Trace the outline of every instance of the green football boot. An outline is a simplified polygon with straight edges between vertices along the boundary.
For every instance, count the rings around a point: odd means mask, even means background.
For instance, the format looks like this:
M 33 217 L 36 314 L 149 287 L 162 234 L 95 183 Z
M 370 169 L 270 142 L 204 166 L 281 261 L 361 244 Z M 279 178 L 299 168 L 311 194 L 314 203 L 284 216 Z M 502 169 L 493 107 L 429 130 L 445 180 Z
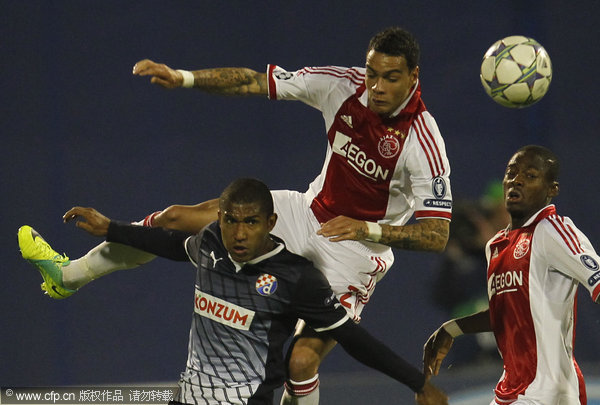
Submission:
M 42 276 L 44 281 L 41 285 L 41 289 L 52 298 L 59 299 L 65 299 L 77 291 L 64 287 L 62 280 L 62 267 L 70 263 L 69 259 L 65 254 L 61 255 L 51 248 L 49 244 L 43 239 L 39 233 L 29 226 L 25 225 L 18 229 L 18 240 L 21 253 L 24 259 L 31 263 L 38 269 Z

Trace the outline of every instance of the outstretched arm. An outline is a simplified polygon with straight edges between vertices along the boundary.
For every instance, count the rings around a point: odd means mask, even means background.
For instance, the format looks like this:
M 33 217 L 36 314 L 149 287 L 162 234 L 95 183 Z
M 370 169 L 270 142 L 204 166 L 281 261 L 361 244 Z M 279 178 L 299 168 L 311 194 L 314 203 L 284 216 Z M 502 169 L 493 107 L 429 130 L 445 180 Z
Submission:
M 172 88 L 183 87 L 184 83 L 184 75 L 193 75 L 193 83 L 190 79 L 190 84 L 186 83 L 186 87 L 194 87 L 206 92 L 227 95 L 268 95 L 268 90 L 267 75 L 248 68 L 239 67 L 206 69 L 189 72 L 173 69 L 164 64 L 157 63 L 148 59 L 144 59 L 136 63 L 133 68 L 133 74 L 141 76 L 150 76 L 152 84 L 157 84 L 165 88 Z
M 363 328 L 349 320 L 340 326 L 326 332 L 333 338 L 353 357 L 362 363 L 384 373 L 411 388 L 416 394 L 417 403 L 423 405 L 437 404 L 442 405 L 447 404 L 447 396 L 426 380 L 424 374 L 404 360 L 384 344 L 372 336 Z
M 432 334 L 424 345 L 423 356 L 424 371 L 427 376 L 434 375 L 438 375 L 442 362 L 448 353 L 453 343 L 454 338 L 462 334 L 470 334 L 491 331 L 491 327 L 489 313 L 489 309 L 477 313 L 446 322 Z
M 321 225 L 321 229 L 317 233 L 330 239 L 335 242 L 345 240 L 372 240 L 393 247 L 408 250 L 431 251 L 440 252 L 444 250 L 449 236 L 449 221 L 441 219 L 423 219 L 414 224 L 401 226 L 381 225 L 381 235 L 374 239 L 371 234 L 366 221 L 358 220 L 343 216 L 339 216 Z
M 130 246 L 159 256 L 178 261 L 189 261 L 184 244 L 185 240 L 191 235 L 190 233 L 162 228 L 150 228 L 112 220 L 103 215 L 93 208 L 75 207 L 66 212 L 62 219 L 67 222 L 77 219 L 76 226 L 95 236 L 105 236 L 108 242 L 114 242 Z

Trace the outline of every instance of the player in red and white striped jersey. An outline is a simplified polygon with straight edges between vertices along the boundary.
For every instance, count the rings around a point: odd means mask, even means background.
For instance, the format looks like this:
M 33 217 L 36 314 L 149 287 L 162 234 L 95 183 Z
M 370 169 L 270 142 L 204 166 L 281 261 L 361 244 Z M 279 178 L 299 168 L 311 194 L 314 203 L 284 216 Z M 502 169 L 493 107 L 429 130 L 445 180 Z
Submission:
M 262 73 L 246 68 L 224 68 L 189 71 L 174 70 L 165 65 L 143 59 L 134 66 L 133 74 L 152 77 L 151 81 L 164 87 L 194 87 L 205 91 L 226 94 L 267 96 L 271 99 L 299 100 L 321 111 L 326 124 L 328 143 L 326 158 L 322 171 L 305 193 L 286 190 L 272 192 L 279 220 L 273 232 L 284 240 L 288 249 L 309 259 L 325 274 L 334 291 L 351 316 L 357 321 L 376 284 L 394 262 L 391 247 L 413 250 L 442 251 L 447 241 L 452 201 L 449 178 L 450 170 L 444 143 L 434 119 L 422 102 L 419 78 L 419 46 L 411 34 L 399 28 L 392 28 L 377 34 L 368 45 L 365 68 L 318 67 L 289 72 L 275 65 L 267 65 L 267 71 Z M 304 397 L 297 403 L 318 404 L 318 365 L 335 343 L 308 330 L 295 342 L 289 365 L 290 380 L 284 403 L 301 393 Z M 216 218 L 217 205 L 215 200 L 193 206 L 172 206 L 146 221 L 154 225 L 196 232 Z M 87 282 L 91 271 L 96 277 L 116 269 L 102 245 L 87 254 L 80 271 L 71 271 L 80 265 L 77 259 L 63 269 L 65 279 L 78 280 L 68 285 L 74 290 Z M 138 261 L 132 250 L 129 261 L 137 265 Z M 419 220 L 412 224 L 406 224 L 412 216 Z M 117 264 L 122 268 L 124 259 Z
M 577 288 L 579 284 L 585 287 L 595 302 L 600 302 L 600 258 L 587 238 L 569 218 L 558 215 L 555 206 L 549 203 L 558 193 L 558 159 L 552 152 L 540 146 L 530 145 L 520 149 L 509 161 L 504 178 L 505 205 L 511 217 L 511 222 L 507 229 L 501 231 L 489 241 L 486 248 L 489 310 L 447 322 L 431 336 L 425 346 L 424 368 L 437 375 L 442 361 L 450 348 L 453 338 L 463 333 L 493 331 L 504 363 L 504 372 L 495 390 L 495 399 L 491 404 L 578 405 L 586 403 L 584 379 L 573 355 Z

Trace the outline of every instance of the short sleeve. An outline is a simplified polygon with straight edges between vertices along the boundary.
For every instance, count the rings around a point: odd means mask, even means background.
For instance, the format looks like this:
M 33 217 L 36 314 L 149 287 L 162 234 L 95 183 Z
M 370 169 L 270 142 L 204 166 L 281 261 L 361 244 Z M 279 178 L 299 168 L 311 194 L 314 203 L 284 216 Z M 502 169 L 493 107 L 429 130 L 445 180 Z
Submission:
M 410 132 L 409 143 L 406 147 L 410 149 L 407 154 L 406 167 L 409 173 L 412 193 L 414 198 L 416 219 L 432 218 L 451 219 L 452 195 L 450 184 L 450 165 L 446 153 L 445 144 L 434 119 L 426 110 L 416 118 Z
M 355 92 L 357 87 L 364 83 L 364 68 L 349 68 L 333 66 L 315 67 L 306 67 L 296 71 L 288 71 L 276 65 L 267 65 L 268 97 L 274 100 L 296 100 L 301 101 L 323 112 L 332 106 L 338 106 L 340 102 L 346 99 Z
M 539 225 L 540 234 L 536 231 L 536 237 L 544 237 L 544 252 L 547 257 L 549 267 L 562 273 L 576 280 L 588 290 L 594 302 L 600 294 L 600 258 L 588 239 L 575 225 L 569 218 L 555 215 L 549 217 Z

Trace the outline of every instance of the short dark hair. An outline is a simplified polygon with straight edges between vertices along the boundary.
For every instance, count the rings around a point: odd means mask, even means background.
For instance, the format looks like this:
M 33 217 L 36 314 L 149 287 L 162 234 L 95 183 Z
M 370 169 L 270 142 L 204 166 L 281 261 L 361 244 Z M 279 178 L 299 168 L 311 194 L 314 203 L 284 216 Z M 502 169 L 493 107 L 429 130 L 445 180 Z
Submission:
M 531 153 L 535 155 L 540 157 L 544 162 L 546 167 L 546 178 L 549 182 L 553 182 L 558 181 L 559 176 L 560 164 L 558 156 L 548 148 L 538 145 L 527 145 L 520 148 L 516 153 L 522 152 L 525 153 Z
M 411 33 L 400 27 L 390 27 L 378 33 L 371 38 L 367 51 L 367 53 L 372 50 L 389 55 L 396 56 L 404 56 L 407 62 L 407 66 L 411 71 L 419 64 L 420 52 L 420 48 L 416 39 Z
M 272 215 L 274 211 L 273 201 L 271 193 L 268 187 L 262 182 L 256 179 L 250 178 L 240 178 L 235 180 L 227 186 L 221 194 L 219 201 L 219 206 L 221 210 L 224 210 L 225 206 L 229 204 L 245 204 L 258 203 L 260 207 L 260 212 L 268 216 Z

